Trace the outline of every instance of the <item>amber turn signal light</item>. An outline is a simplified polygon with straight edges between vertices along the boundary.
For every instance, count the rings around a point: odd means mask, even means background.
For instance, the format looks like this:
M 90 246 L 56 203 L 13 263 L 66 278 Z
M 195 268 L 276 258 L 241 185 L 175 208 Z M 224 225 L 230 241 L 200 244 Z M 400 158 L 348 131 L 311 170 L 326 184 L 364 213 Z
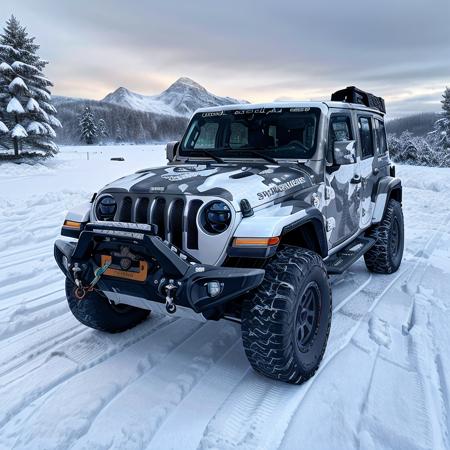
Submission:
M 69 220 L 65 220 L 63 226 L 69 228 L 79 230 L 81 229 L 81 223 L 79 222 Z
M 252 246 L 259 247 L 264 247 L 278 245 L 280 241 L 280 237 L 272 237 L 268 238 L 235 238 L 233 242 L 234 247 Z

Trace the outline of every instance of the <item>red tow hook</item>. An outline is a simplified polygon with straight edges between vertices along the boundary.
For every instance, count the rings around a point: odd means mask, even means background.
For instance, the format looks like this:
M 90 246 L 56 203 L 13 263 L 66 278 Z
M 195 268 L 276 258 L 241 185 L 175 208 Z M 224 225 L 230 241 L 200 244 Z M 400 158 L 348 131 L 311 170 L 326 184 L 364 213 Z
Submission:
M 91 292 L 101 277 L 106 271 L 111 264 L 111 261 L 107 261 L 103 266 L 96 269 L 94 273 L 94 278 L 91 282 L 87 287 L 83 286 L 81 281 L 79 278 L 79 274 L 82 270 L 76 262 L 72 270 L 74 274 L 75 283 L 77 287 L 75 288 L 74 293 L 75 297 L 79 300 L 83 300 L 88 292 Z

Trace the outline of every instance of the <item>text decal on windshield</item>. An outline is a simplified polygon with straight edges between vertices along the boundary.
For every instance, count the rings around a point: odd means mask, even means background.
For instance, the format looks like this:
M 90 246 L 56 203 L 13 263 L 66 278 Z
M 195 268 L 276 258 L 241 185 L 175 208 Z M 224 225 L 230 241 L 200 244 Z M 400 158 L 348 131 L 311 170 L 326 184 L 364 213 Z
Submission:
M 274 186 L 267 190 L 262 192 L 257 193 L 258 199 L 261 200 L 268 198 L 278 193 L 284 192 L 299 185 L 302 185 L 306 183 L 305 177 L 301 177 L 294 179 L 284 183 Z

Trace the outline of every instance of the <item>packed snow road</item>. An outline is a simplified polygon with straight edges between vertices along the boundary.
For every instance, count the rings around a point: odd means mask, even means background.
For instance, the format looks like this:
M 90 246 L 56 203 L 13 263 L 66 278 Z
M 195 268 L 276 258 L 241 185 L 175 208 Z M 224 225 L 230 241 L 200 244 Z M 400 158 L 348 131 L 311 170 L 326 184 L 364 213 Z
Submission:
M 402 166 L 398 170 L 404 181 L 404 207 L 406 230 L 405 258 L 399 272 L 390 276 L 370 275 L 361 260 L 345 275 L 332 279 L 334 311 L 331 333 L 324 360 L 317 375 L 303 386 L 290 386 L 263 378 L 251 370 L 242 349 L 239 325 L 226 322 L 206 323 L 155 315 L 134 329 L 119 335 L 108 335 L 84 327 L 71 316 L 65 301 L 62 276 L 53 259 L 53 242 L 57 236 L 66 210 L 85 199 L 106 182 L 137 169 L 165 162 L 161 146 L 91 147 L 88 161 L 85 148 L 67 148 L 57 157 L 41 165 L 0 164 L 0 448 L 173 449 L 301 449 L 440 449 L 449 448 L 450 399 L 450 233 L 450 170 Z M 110 162 L 110 156 L 125 156 L 126 162 Z

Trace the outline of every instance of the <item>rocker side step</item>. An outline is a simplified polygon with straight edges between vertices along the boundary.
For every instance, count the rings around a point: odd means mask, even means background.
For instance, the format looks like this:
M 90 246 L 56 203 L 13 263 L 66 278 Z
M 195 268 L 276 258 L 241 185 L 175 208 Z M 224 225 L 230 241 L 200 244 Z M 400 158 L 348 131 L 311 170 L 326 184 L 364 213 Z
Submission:
M 362 256 L 375 244 L 376 240 L 372 238 L 360 236 L 348 245 L 325 260 L 325 263 L 329 274 L 341 274 L 345 271 Z

